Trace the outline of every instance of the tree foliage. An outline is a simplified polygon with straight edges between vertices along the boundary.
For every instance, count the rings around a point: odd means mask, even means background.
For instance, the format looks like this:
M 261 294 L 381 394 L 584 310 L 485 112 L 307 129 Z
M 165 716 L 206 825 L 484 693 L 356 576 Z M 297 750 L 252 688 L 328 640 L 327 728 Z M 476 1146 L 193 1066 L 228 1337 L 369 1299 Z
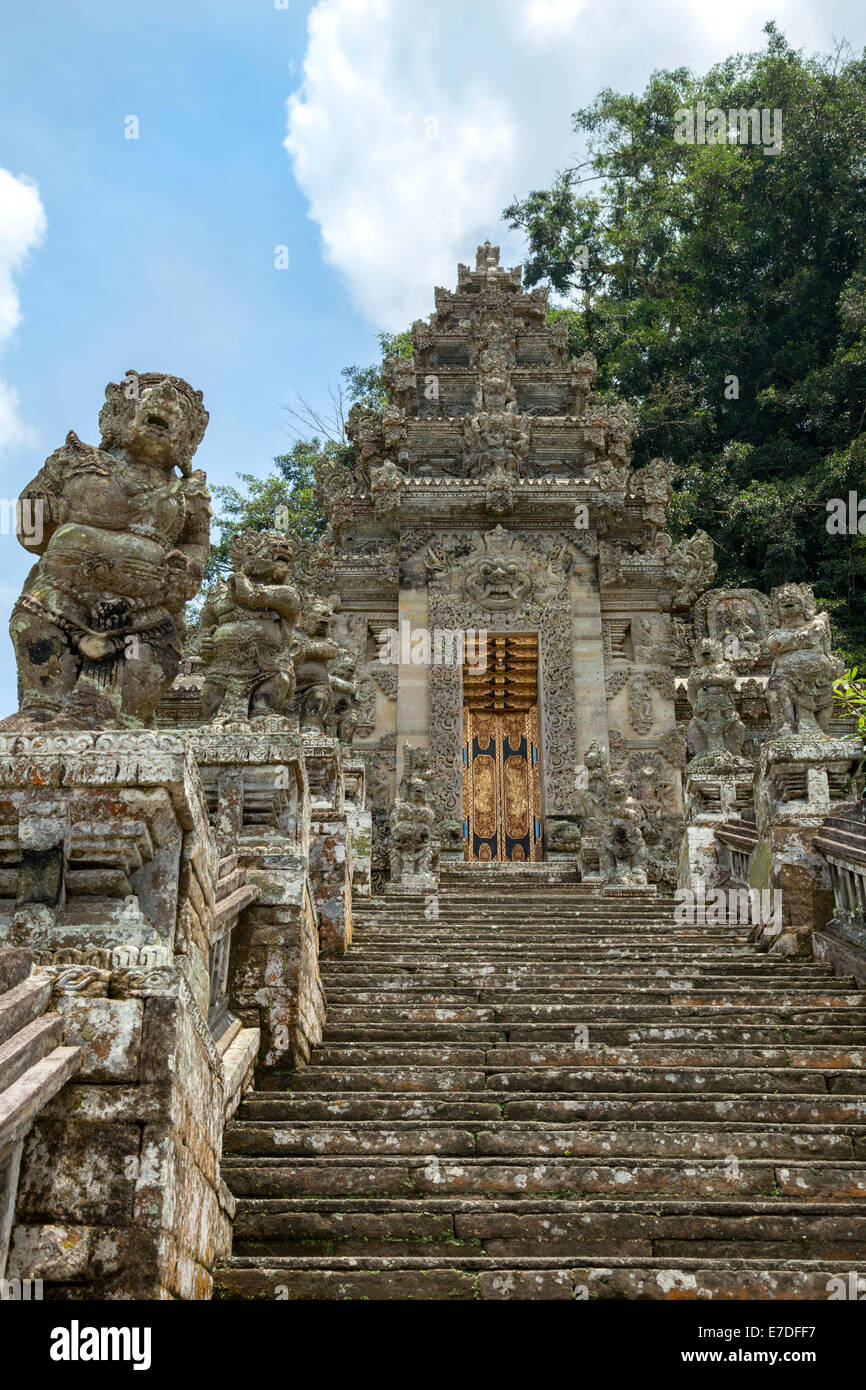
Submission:
M 866 234 L 866 57 L 841 47 L 832 58 L 803 57 L 770 23 L 763 51 L 733 56 L 699 77 L 684 68 L 654 72 L 642 96 L 605 91 L 573 117 L 574 129 L 586 139 L 588 160 L 505 210 L 505 217 L 528 236 L 527 284 L 546 282 L 569 302 L 551 315 L 567 319 L 570 353 L 592 350 L 599 360 L 600 383 L 625 395 L 638 410 L 637 466 L 660 454 L 675 462 L 674 528 L 678 534 L 702 525 L 716 540 L 720 583 L 768 587 L 792 578 L 809 579 L 851 656 L 866 651 L 866 536 L 827 534 L 827 502 L 856 490 L 866 497 Z M 687 144 L 674 141 L 676 113 L 701 101 L 726 112 L 754 108 L 782 111 L 782 145 L 774 156 L 757 144 Z

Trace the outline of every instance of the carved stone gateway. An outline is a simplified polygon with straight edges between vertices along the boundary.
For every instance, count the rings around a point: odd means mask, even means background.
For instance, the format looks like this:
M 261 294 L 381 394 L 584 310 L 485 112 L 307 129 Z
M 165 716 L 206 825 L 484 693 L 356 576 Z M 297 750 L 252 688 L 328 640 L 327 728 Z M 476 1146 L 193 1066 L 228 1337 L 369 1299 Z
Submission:
M 671 495 L 670 466 L 658 458 L 638 473 L 629 466 L 635 420 L 627 403 L 608 400 L 595 391 L 596 363 L 590 354 L 569 362 L 561 329 L 548 323 L 545 292 L 523 292 L 520 269 L 502 269 L 496 246 L 480 246 L 474 268 L 459 266 L 456 291 L 435 290 L 436 313 L 412 327 L 412 359 L 388 358 L 382 368 L 388 399 L 382 413 L 354 407 L 348 426 L 355 449 L 354 468 L 323 470 L 333 545 L 336 614 L 342 647 L 351 651 L 364 710 L 355 731 L 354 752 L 365 760 L 378 855 L 409 745 L 429 750 L 433 806 L 445 834 L 442 853 L 475 859 L 479 837 L 496 858 L 555 857 L 576 862 L 581 841 L 577 752 L 595 741 L 652 764 L 652 871 L 670 880 L 681 803 L 672 659 L 689 641 L 680 616 L 673 631 L 671 607 L 683 614 L 716 572 L 711 543 L 703 533 L 676 546 L 665 530 L 665 509 Z M 499 837 L 476 836 L 463 711 L 497 719 L 519 709 L 537 735 L 496 753 L 490 819 Z M 534 667 L 515 671 L 493 664 L 487 707 L 478 703 L 478 634 L 488 655 L 499 638 L 533 645 Z M 396 767 L 386 780 L 380 774 L 382 740 L 393 740 Z M 531 802 L 528 838 L 508 815 L 509 786 L 523 826 Z M 534 689 L 532 704 L 514 703 L 523 681 Z

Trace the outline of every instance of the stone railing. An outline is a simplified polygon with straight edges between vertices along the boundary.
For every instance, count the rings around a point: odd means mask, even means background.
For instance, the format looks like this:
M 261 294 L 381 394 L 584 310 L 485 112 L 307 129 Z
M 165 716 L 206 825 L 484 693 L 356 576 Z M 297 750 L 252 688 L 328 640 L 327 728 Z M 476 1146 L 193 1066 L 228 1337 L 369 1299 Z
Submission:
M 860 986 L 866 988 L 866 800 L 840 804 L 825 821 L 813 843 L 828 863 L 835 903 L 833 916 L 824 929 L 814 934 L 814 951 L 818 958 L 831 961 L 841 973 L 853 974 Z
M 370 817 L 364 806 L 364 766 L 344 763 L 339 741 L 301 736 L 282 725 L 213 730 L 0 734 L 0 959 L 0 1064 L 9 1050 L 0 1102 L 0 1251 L 11 1237 L 8 1276 L 44 1280 L 51 1297 L 209 1298 L 212 1266 L 230 1250 L 233 1203 L 220 1175 L 223 1133 L 259 1065 L 273 1072 L 305 1064 L 322 1034 L 325 1010 L 318 956 L 343 952 L 350 942 L 352 893 L 370 893 Z M 30 1051 L 7 1039 L 11 1021 L 20 1020 Z M 22 1074 L 18 1055 L 34 1065 Z
M 31 976 L 31 952 L 20 948 L 0 948 L 0 1280 L 5 1279 L 10 1240 L 16 1205 L 20 1167 L 24 1143 L 38 1115 L 80 1067 L 82 1051 L 76 1046 L 63 1046 L 64 1020 L 58 1012 L 47 1012 L 51 994 L 51 981 L 41 976 Z M 28 1269 L 16 1270 L 15 1277 L 20 1283 L 37 1277 Z
M 750 882 L 751 859 L 758 845 L 758 832 L 753 812 L 725 821 L 714 830 L 718 863 L 718 883 L 723 886 L 748 887 Z

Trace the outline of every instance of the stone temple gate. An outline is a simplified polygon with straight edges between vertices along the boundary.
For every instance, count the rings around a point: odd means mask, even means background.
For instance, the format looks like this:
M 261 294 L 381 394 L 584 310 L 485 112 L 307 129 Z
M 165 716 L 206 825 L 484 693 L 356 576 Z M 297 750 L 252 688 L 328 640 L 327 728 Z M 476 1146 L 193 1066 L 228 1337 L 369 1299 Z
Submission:
M 520 269 L 501 269 L 497 247 L 480 246 L 474 268 L 459 266 L 457 290 L 436 289 L 436 313 L 413 326 L 414 356 L 384 363 L 389 402 L 381 413 L 355 407 L 348 422 L 357 460 L 353 476 L 335 464 L 319 473 L 333 538 L 334 587 L 340 598 L 331 633 L 353 656 L 362 694 L 354 745 L 368 763 L 373 803 L 381 812 L 393 800 L 406 744 L 428 749 L 437 816 L 444 852 L 478 860 L 537 859 L 564 847 L 581 808 L 583 753 L 594 745 L 635 748 L 668 777 L 670 815 L 681 813 L 675 768 L 685 759 L 676 728 L 672 658 L 688 664 L 689 651 L 677 618 L 714 576 L 712 546 L 703 534 L 674 548 L 664 528 L 669 471 L 660 460 L 635 474 L 629 467 L 634 421 L 629 406 L 595 393 L 595 360 L 567 358 L 565 326 L 548 325 L 546 291 L 523 292 Z M 490 681 L 472 676 L 480 666 L 477 634 L 486 645 Z

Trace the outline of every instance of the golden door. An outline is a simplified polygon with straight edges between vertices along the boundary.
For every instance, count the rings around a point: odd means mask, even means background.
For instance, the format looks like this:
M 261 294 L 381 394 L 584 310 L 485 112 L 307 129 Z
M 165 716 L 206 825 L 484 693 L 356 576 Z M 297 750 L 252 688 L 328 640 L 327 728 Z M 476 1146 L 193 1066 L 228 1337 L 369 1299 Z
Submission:
M 541 830 L 538 722 L 537 705 L 522 711 L 500 713 L 464 708 L 463 765 L 465 858 L 477 862 L 535 861 L 542 857 Z

